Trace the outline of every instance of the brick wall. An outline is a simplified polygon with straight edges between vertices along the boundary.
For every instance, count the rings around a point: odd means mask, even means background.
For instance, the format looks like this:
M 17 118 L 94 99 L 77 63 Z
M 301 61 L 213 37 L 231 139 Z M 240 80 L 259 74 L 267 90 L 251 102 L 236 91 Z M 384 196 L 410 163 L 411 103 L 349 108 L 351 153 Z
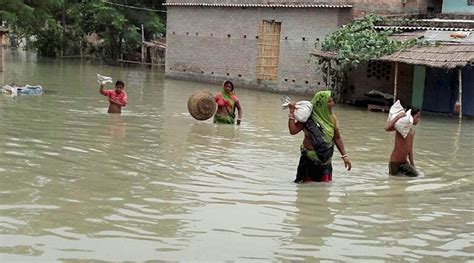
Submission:
M 353 13 L 355 17 L 363 16 L 369 13 L 375 13 L 383 15 L 402 14 L 426 14 L 428 5 L 435 0 L 305 0 L 262 0 L 168 0 L 167 3 L 195 3 L 218 4 L 353 4 Z M 452 0 L 455 1 L 466 1 L 464 0 Z
M 166 69 L 166 75 L 175 78 L 189 79 L 208 82 L 220 82 L 225 79 L 232 79 L 239 85 L 275 91 L 282 91 L 290 93 L 310 93 L 317 89 L 324 89 L 325 87 L 318 69 L 315 63 L 310 61 L 309 53 L 314 47 L 315 42 L 323 40 L 326 35 L 332 33 L 343 23 L 349 21 L 351 16 L 350 9 L 322 8 L 227 8 L 168 7 Z M 279 81 L 270 81 L 260 82 L 256 80 L 256 68 L 258 23 L 263 19 L 281 22 L 279 73 Z
M 355 69 L 351 70 L 348 74 L 348 87 L 350 87 L 345 97 L 346 100 L 351 100 L 363 98 L 365 93 L 373 89 L 375 89 L 385 93 L 394 94 L 394 88 L 395 64 L 387 62 L 390 67 L 390 71 L 389 78 L 382 77 L 379 79 L 375 76 L 368 77 L 368 64 L 364 63 Z M 411 65 L 400 63 L 398 67 L 397 94 L 397 98 L 399 98 L 404 106 L 409 106 L 411 102 L 411 98 L 413 81 L 413 66 Z
M 428 3 L 431 1 L 429 0 L 369 0 L 353 0 L 353 13 L 355 17 L 363 16 L 369 13 L 374 13 L 382 15 L 407 14 L 427 14 Z

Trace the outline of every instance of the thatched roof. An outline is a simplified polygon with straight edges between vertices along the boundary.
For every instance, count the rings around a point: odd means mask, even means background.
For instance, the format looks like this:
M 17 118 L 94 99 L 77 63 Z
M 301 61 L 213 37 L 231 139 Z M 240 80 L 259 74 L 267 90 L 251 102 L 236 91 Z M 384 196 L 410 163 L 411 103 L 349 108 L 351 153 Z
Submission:
M 393 40 L 406 41 L 415 38 L 428 40 L 433 43 L 437 41 L 441 41 L 441 44 L 420 47 L 416 46 L 403 50 L 397 52 L 393 54 L 383 56 L 374 60 L 397 62 L 416 65 L 421 65 L 440 68 L 450 68 L 463 67 L 472 62 L 474 62 L 474 35 L 469 35 L 463 39 L 453 39 L 449 38 L 450 32 L 443 33 L 432 31 L 416 31 L 414 32 L 407 32 L 396 34 L 394 34 L 388 37 Z M 327 52 L 319 50 L 314 50 L 311 55 L 325 58 L 334 59 L 338 56 L 336 52 Z
M 474 45 L 456 44 L 441 44 L 443 45 L 435 46 L 413 47 L 409 49 L 400 51 L 393 54 L 384 56 L 377 60 L 386 61 L 399 62 L 408 64 L 421 65 L 440 68 L 449 68 L 464 67 L 474 61 Z
M 430 67 L 445 68 L 449 68 L 464 67 L 474 61 L 474 45 L 458 44 L 442 44 L 438 46 L 429 46 L 417 47 L 417 46 L 375 59 L 374 60 L 397 62 L 416 65 L 422 65 Z M 334 52 L 326 52 L 319 50 L 314 50 L 310 55 L 326 58 L 335 59 L 337 54 Z

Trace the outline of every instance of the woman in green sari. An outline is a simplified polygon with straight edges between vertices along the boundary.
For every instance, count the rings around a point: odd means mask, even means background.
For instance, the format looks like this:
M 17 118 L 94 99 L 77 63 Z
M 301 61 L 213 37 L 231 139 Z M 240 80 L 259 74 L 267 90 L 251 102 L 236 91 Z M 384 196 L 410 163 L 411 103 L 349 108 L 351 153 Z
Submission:
M 331 91 L 319 91 L 314 96 L 311 101 L 313 108 L 311 116 L 305 123 L 296 121 L 294 116 L 295 106 L 295 102 L 290 102 L 289 107 L 289 115 L 288 126 L 290 134 L 294 135 L 303 130 L 305 135 L 301 148 L 301 155 L 297 171 L 297 175 L 295 181 L 297 183 L 310 181 L 323 182 L 328 182 L 332 181 L 332 157 L 334 144 L 337 146 L 347 170 L 351 170 L 351 163 L 345 149 L 339 130 L 338 123 L 336 117 L 332 112 L 334 102 L 331 96 Z
M 238 98 L 234 92 L 234 84 L 228 80 L 224 82 L 221 92 L 215 95 L 215 100 L 218 107 L 216 112 L 214 116 L 214 123 L 233 124 L 235 123 L 235 109 L 239 110 L 238 111 L 237 125 L 240 125 L 242 117 L 242 109 Z

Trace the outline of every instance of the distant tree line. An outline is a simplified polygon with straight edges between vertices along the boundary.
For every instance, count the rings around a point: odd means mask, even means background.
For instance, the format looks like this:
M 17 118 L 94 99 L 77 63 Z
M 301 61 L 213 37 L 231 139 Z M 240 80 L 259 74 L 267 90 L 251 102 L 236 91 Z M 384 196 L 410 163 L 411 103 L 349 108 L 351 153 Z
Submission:
M 156 38 L 165 32 L 165 13 L 153 10 L 164 10 L 162 4 L 166 1 L 142 0 L 42 0 L 0 0 L 0 22 L 9 29 L 14 38 L 26 41 L 26 48 L 37 50 L 39 54 L 51 57 L 73 55 L 81 55 L 105 59 L 119 59 L 121 55 L 132 56 L 140 52 L 141 38 L 141 25 L 144 25 L 145 39 L 150 40 Z

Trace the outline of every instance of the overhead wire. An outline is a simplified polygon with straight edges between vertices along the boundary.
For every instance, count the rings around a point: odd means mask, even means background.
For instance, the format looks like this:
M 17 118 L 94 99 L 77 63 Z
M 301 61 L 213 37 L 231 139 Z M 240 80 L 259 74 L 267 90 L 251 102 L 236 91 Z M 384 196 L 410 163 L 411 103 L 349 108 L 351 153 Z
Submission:
M 107 1 L 104 1 L 104 3 L 117 6 L 128 8 L 140 10 L 146 10 L 144 11 L 158 12 L 165 13 L 168 11 L 162 10 L 152 9 L 148 8 L 132 6 L 128 5 L 120 4 Z

